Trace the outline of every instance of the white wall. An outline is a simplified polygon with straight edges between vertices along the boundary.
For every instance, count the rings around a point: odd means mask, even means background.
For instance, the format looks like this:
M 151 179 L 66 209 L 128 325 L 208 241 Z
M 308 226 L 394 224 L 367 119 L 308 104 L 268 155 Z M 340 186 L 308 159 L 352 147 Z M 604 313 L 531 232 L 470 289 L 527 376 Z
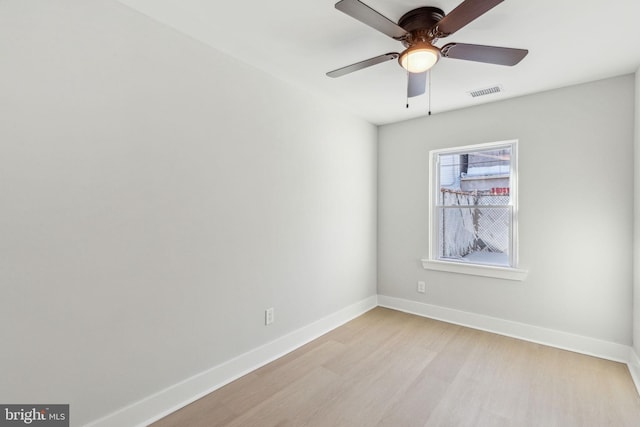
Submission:
M 1 403 L 71 403 L 73 425 L 83 424 L 276 338 L 376 293 L 376 128 L 311 95 L 234 60 L 146 18 L 115 1 L 47 0 L 7 0 L 0 2 L 0 266 Z M 264 308 L 275 307 L 276 324 L 264 327 Z
M 379 129 L 379 165 L 378 292 L 382 295 L 427 303 L 628 345 L 632 342 L 632 274 L 634 78 L 630 75 L 552 91 L 384 126 Z M 419 261 L 428 255 L 428 150 L 519 138 L 520 267 L 530 270 L 527 279 L 520 282 L 424 270 Z M 418 279 L 427 281 L 426 295 L 415 293 Z

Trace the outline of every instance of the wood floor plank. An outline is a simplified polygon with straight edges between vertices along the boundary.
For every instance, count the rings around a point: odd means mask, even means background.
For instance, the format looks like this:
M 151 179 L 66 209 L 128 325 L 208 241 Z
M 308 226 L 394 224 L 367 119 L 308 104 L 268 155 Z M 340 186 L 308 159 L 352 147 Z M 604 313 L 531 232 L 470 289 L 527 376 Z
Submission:
M 182 427 L 186 426 L 193 427 L 227 427 L 233 420 L 237 418 L 237 414 L 232 411 L 219 402 L 212 402 L 205 399 L 201 399 L 189 405 L 189 410 L 182 413 L 180 417 L 173 416 L 174 414 L 164 418 L 153 424 L 157 427 Z
M 370 426 L 382 418 L 386 409 L 397 396 L 403 395 L 406 389 L 411 382 L 430 362 L 436 356 L 434 352 L 427 352 L 415 345 L 407 345 L 396 339 L 391 339 L 388 344 L 376 350 L 360 360 L 360 363 L 341 373 L 343 384 L 337 394 L 338 401 L 326 406 L 314 417 L 309 419 L 307 425 L 331 425 Z
M 376 308 L 293 352 L 235 381 L 155 423 L 154 427 L 194 426 L 255 427 L 322 427 L 327 426 L 450 427 L 542 427 L 640 427 L 640 401 L 626 365 L 382 308 Z
M 335 391 L 343 381 L 339 376 L 321 367 L 316 367 L 305 375 L 292 382 L 289 386 L 267 397 L 261 402 L 226 425 L 230 427 L 261 426 L 266 427 L 303 425 L 305 419 L 315 412 L 318 406 L 322 406 L 324 402 L 330 402 L 335 400 Z
M 252 381 L 248 383 L 231 383 L 216 392 L 215 400 L 220 402 L 238 414 L 243 414 L 265 400 L 272 395 L 289 386 L 300 378 L 315 370 L 324 362 L 347 350 L 344 344 L 333 341 L 326 341 L 321 345 L 297 357 L 290 356 L 280 359 L 257 370 L 252 373 Z

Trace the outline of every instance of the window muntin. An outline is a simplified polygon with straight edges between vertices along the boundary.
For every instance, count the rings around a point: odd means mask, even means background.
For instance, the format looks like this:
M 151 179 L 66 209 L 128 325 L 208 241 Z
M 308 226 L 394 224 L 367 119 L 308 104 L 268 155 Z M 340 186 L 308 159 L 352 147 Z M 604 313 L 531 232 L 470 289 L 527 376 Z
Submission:
M 432 204 L 431 213 L 432 226 L 430 259 L 454 263 L 516 268 L 517 262 L 516 225 L 517 203 L 517 141 L 503 142 L 468 146 L 444 150 L 435 150 L 430 153 L 432 172 L 431 197 Z

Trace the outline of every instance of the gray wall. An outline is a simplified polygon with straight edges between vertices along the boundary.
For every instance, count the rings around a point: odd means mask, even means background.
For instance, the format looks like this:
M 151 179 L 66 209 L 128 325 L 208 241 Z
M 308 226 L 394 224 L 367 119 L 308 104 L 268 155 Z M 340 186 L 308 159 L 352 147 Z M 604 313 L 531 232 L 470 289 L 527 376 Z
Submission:
M 633 309 L 633 344 L 636 354 L 640 356 L 640 68 L 635 75 L 635 131 L 634 154 L 634 232 L 634 268 Z
M 558 330 L 628 345 L 632 343 L 632 276 L 634 77 L 629 75 L 384 126 L 379 129 L 379 160 L 378 293 Z M 520 267 L 530 270 L 526 281 L 520 282 L 424 270 L 418 261 L 428 256 L 428 150 L 519 138 L 519 171 Z M 416 293 L 417 280 L 427 281 L 426 295 Z
M 0 342 L 0 403 L 71 403 L 74 426 L 85 423 L 364 299 L 376 294 L 376 128 L 313 96 L 221 54 L 112 1 L 51 0 L 8 0 L 0 2 L 0 196 Z M 276 324 L 264 327 L 264 308 L 275 307 Z

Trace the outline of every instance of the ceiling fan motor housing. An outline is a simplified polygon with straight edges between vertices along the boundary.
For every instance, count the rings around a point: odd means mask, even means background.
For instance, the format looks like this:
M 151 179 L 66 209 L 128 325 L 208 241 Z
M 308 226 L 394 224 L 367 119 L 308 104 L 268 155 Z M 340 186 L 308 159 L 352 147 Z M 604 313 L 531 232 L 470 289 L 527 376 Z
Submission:
M 431 43 L 435 41 L 438 35 L 434 31 L 436 25 L 445 15 L 443 10 L 435 7 L 421 7 L 410 11 L 403 15 L 398 22 L 399 26 L 406 30 L 408 34 L 403 37 L 401 41 L 405 47 L 410 47 L 417 43 Z

